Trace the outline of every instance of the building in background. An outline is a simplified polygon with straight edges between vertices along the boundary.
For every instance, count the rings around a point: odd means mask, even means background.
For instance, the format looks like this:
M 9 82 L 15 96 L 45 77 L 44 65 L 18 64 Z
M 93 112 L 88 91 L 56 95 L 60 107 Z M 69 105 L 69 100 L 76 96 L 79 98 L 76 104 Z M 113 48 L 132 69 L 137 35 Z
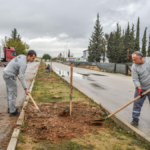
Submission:
M 34 61 L 37 62 L 41 62 L 42 57 L 41 59 L 41 57 L 36 57 Z
M 84 50 L 83 53 L 83 58 L 86 62 L 87 61 L 89 54 L 88 55 L 88 50 Z
M 65 60 L 68 62 L 81 62 L 86 61 L 82 58 L 78 57 L 69 57 Z

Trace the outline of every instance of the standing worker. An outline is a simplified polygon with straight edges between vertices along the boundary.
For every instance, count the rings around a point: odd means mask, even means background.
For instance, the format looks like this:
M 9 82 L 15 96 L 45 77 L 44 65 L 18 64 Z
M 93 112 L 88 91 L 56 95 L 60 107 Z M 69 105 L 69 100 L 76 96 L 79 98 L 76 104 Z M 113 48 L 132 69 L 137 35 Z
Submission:
M 25 78 L 25 73 L 27 66 L 27 62 L 33 62 L 36 56 L 36 52 L 34 50 L 30 50 L 27 55 L 28 56 L 23 55 L 19 55 L 11 60 L 4 70 L 3 75 L 3 77 L 6 83 L 7 100 L 8 108 L 8 113 L 10 113 L 10 116 L 18 116 L 20 113 L 16 107 L 15 107 L 17 95 L 17 84 L 16 82 L 18 74 L 20 79 L 23 88 L 24 88 L 26 94 L 28 95 L 30 93 L 28 89 L 27 88 Z
M 144 58 L 142 53 L 138 51 L 137 51 L 132 54 L 132 59 L 134 64 L 132 66 L 132 78 L 136 88 L 134 97 L 141 96 L 141 98 L 140 98 L 134 102 L 132 115 L 133 119 L 133 122 L 132 120 L 131 125 L 136 126 L 138 125 L 141 109 L 146 98 L 147 95 L 149 100 L 150 102 L 150 93 L 147 93 L 146 95 L 142 96 L 142 92 L 143 93 L 149 89 L 150 89 L 150 58 L 146 57 Z

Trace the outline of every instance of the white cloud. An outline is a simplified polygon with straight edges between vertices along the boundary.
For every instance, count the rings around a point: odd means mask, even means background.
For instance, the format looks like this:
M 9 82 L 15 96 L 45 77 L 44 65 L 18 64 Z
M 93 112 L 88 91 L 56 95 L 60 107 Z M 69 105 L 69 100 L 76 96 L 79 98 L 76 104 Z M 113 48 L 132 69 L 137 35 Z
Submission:
M 48 37 L 44 37 L 42 38 L 38 38 L 29 40 L 29 44 L 34 43 L 38 43 L 36 42 L 40 43 L 38 42 L 42 43 L 41 42 L 47 43 L 45 42 L 53 42 L 57 40 L 57 38 L 56 37 L 52 38 Z
M 60 33 L 58 37 L 63 38 L 69 37 L 68 36 L 68 35 L 63 33 L 61 35 Z

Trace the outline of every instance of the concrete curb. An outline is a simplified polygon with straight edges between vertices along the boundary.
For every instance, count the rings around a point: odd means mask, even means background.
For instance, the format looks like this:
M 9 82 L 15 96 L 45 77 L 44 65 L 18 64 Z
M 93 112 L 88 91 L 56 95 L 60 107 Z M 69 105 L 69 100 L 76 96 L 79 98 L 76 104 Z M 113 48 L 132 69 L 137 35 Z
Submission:
M 25 113 L 24 110 L 27 105 L 29 100 L 29 96 L 26 96 L 24 102 L 23 107 L 19 116 L 17 120 L 17 124 L 16 122 L 17 128 L 14 128 L 14 130 L 8 145 L 7 150 L 15 150 L 16 148 L 17 143 L 20 131 L 20 128 L 23 123 Z M 29 89 L 30 93 L 31 92 L 34 84 L 36 75 L 38 71 L 38 67 L 34 77 Z
M 128 123 L 128 122 L 116 115 L 112 116 L 111 118 L 116 124 L 122 128 L 127 131 L 131 131 L 135 133 L 135 136 L 141 140 L 145 141 L 146 143 L 150 144 L 150 137 L 149 137 L 139 130 L 133 126 Z M 77 87 L 73 85 L 74 89 L 75 88 L 87 97 L 93 100 L 95 103 L 99 104 L 101 103 L 99 103 L 95 100 L 86 94 L 82 91 L 77 88 Z M 101 105 L 102 106 L 104 110 L 107 115 L 112 113 L 111 112 L 111 111 Z M 70 84 L 70 82 L 69 82 L 63 78 L 59 75 L 59 77 Z M 58 75 L 55 71 L 54 72 Z

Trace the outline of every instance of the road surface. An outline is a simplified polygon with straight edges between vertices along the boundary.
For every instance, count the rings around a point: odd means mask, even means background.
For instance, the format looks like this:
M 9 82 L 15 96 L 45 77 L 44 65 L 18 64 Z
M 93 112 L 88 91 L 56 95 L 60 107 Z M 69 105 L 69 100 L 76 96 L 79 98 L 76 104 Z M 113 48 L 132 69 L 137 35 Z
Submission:
M 3 79 L 3 73 L 4 67 L 0 67 L 0 150 L 2 149 L 2 143 L 3 145 L 3 146 L 8 144 L 9 138 L 9 134 L 10 136 L 11 132 L 15 126 L 15 125 L 17 118 L 18 117 L 9 117 L 9 114 L 7 112 L 7 105 L 6 92 L 6 88 L 5 81 Z M 33 79 L 38 68 L 39 63 L 38 62 L 34 62 L 32 63 L 28 63 L 28 64 L 25 76 L 26 82 L 27 83 L 27 87 L 29 88 Z M 25 93 L 19 80 L 17 80 L 17 90 L 18 96 L 16 102 L 16 106 L 20 107 L 23 104 L 25 96 Z
M 132 81 L 132 77 L 119 74 L 108 73 L 86 69 L 74 67 L 73 70 L 74 71 L 73 76 L 73 84 L 86 94 L 94 99 L 112 112 L 113 112 L 124 105 L 130 101 L 134 99 L 134 93 L 135 89 L 134 85 Z M 146 99 L 142 108 L 139 125 L 137 128 L 150 137 L 150 120 L 149 116 L 150 112 L 150 107 L 148 99 Z M 60 63 L 53 63 L 53 70 L 57 72 L 60 75 L 65 75 L 64 79 L 65 79 L 70 82 L 70 76 L 69 78 L 70 72 L 70 66 L 64 65 Z M 133 104 L 131 104 L 121 111 L 117 113 L 117 115 L 125 120 L 130 123 L 132 120 L 132 114 Z

